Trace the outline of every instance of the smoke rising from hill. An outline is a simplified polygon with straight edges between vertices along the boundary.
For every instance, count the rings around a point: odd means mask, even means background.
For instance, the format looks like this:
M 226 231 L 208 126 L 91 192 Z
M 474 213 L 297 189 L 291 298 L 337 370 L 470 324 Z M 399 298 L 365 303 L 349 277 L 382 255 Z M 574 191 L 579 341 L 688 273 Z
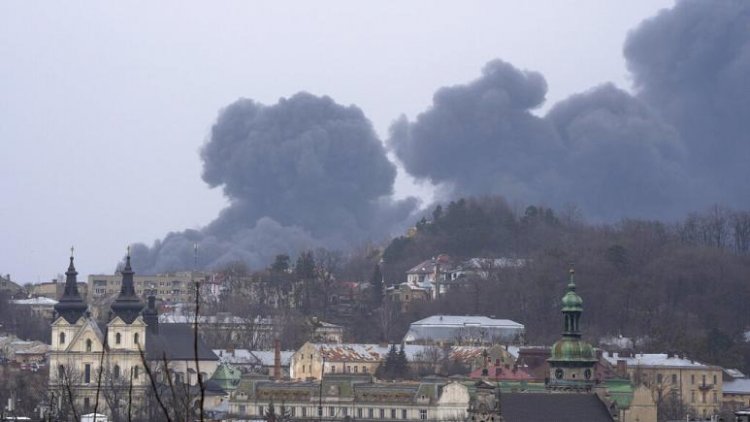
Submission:
M 137 271 L 149 273 L 189 268 L 193 266 L 193 243 L 199 243 L 201 267 L 213 267 L 229 261 L 241 260 L 256 266 L 267 264 L 277 253 L 288 253 L 319 246 L 342 248 L 367 239 L 379 239 L 405 220 L 416 205 L 416 200 L 393 201 L 391 197 L 396 171 L 394 164 L 387 159 L 384 147 L 361 110 L 353 106 L 343 107 L 329 98 L 300 93 L 271 106 L 266 106 L 247 99 L 237 101 L 222 111 L 211 131 L 210 140 L 202 147 L 203 179 L 212 187 L 221 187 L 230 204 L 217 218 L 203 229 L 170 234 L 150 247 L 138 244 L 132 251 Z
M 608 83 L 561 101 L 543 116 L 533 111 L 544 103 L 548 85 L 541 73 L 519 69 L 498 59 L 488 63 L 475 81 L 438 89 L 431 106 L 412 121 L 403 116 L 393 123 L 387 144 L 413 177 L 437 184 L 440 200 L 475 195 L 501 194 L 510 200 L 552 206 L 577 205 L 586 216 L 603 222 L 624 218 L 672 218 L 716 202 L 736 207 L 750 207 L 750 31 L 750 2 L 742 0 L 684 0 L 639 25 L 629 35 L 623 52 L 634 81 L 634 96 Z M 329 98 L 302 93 L 269 106 L 242 99 L 222 111 L 201 154 L 204 163 L 203 178 L 211 187 L 221 187 L 231 204 L 203 229 L 171 233 L 151 247 L 139 245 L 133 250 L 135 264 L 142 273 L 191 268 L 193 243 L 200 244 L 202 268 L 238 259 L 253 265 L 266 265 L 276 253 L 289 253 L 316 246 L 343 248 L 365 239 L 377 239 L 410 222 L 417 200 L 394 201 L 392 197 L 395 169 L 366 117 L 356 106 L 343 107 Z
M 732 206 L 750 206 L 750 188 L 746 181 L 750 175 L 750 84 L 750 2 L 730 0 L 714 1 L 680 1 L 674 8 L 646 21 L 630 34 L 624 51 L 633 75 L 638 98 L 607 84 L 557 103 L 544 118 L 536 118 L 529 110 L 542 104 L 547 87 L 540 73 L 519 70 L 502 61 L 489 62 L 478 79 L 463 85 L 441 88 L 434 96 L 432 106 L 410 123 L 404 116 L 393 124 L 388 143 L 411 175 L 437 183 L 444 201 L 468 194 L 501 194 L 512 200 L 541 203 L 556 207 L 569 203 L 578 205 L 587 216 L 603 221 L 626 217 L 671 218 L 718 201 Z
M 703 1 L 695 0 L 683 0 L 672 9 L 664 11 L 640 24 L 628 37 L 624 51 L 638 97 L 651 105 L 678 130 L 686 146 L 690 172 L 710 183 L 697 194 L 712 200 L 740 207 L 750 206 L 750 141 L 750 2 L 738 0 Z

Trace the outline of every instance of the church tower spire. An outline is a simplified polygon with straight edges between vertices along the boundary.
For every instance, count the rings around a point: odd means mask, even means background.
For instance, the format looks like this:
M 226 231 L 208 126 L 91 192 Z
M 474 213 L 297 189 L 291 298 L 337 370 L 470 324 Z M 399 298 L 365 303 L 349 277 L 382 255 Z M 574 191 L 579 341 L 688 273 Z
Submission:
M 71 246 L 71 254 L 68 268 L 66 272 L 66 279 L 64 292 L 58 303 L 54 307 L 56 314 L 64 318 L 69 324 L 75 324 L 79 318 L 83 316 L 87 310 L 87 306 L 79 293 L 77 283 L 77 277 L 78 273 L 75 268 L 74 263 L 73 249 Z
M 117 298 L 111 305 L 112 317 L 119 316 L 125 323 L 130 324 L 136 319 L 143 308 L 143 304 L 137 296 L 135 292 L 133 277 L 134 273 L 131 266 L 130 247 L 128 247 L 126 262 L 124 267 L 121 272 L 122 278 L 121 290 Z
M 575 272 L 571 265 L 569 272 L 569 280 L 565 294 L 562 299 L 563 329 L 562 338 L 552 346 L 551 356 L 548 360 L 550 371 L 549 381 L 546 387 L 555 390 L 590 391 L 595 382 L 593 372 L 596 359 L 593 347 L 581 339 L 580 320 L 583 309 L 583 299 L 576 293 Z

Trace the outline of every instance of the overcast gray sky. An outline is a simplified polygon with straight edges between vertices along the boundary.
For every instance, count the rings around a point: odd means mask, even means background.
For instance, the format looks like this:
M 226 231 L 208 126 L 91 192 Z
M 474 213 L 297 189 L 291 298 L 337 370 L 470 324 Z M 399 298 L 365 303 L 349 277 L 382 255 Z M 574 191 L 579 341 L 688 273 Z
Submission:
M 429 106 L 435 89 L 475 79 L 486 62 L 499 57 L 517 67 L 543 72 L 550 87 L 545 109 L 560 99 L 607 81 L 630 89 L 621 49 L 628 30 L 673 1 L 659 0 L 604 1 L 600 0 L 353 2 L 349 1 L 197 2 L 183 0 L 152 2 L 47 2 L 7 1 L 0 3 L 0 212 L 1 245 L 0 272 L 20 282 L 46 281 L 66 269 L 68 248 L 74 244 L 80 273 L 112 272 L 128 243 L 153 241 L 171 231 L 200 227 L 214 219 L 225 203 L 219 189 L 210 190 L 200 178 L 201 164 L 198 153 L 219 110 L 241 96 L 269 104 L 302 90 L 331 97 L 340 104 L 357 104 L 372 121 L 381 138 L 385 138 L 390 123 L 403 112 L 411 118 Z M 429 195 L 429 187 L 415 186 L 401 174 L 396 184 L 399 195 Z

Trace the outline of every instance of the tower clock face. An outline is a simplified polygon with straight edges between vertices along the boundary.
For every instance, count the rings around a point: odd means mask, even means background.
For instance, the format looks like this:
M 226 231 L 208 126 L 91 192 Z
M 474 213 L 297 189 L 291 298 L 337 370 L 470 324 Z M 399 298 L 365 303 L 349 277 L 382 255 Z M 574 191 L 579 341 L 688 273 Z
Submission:
M 591 379 L 591 375 L 592 375 L 591 369 L 587 369 L 584 371 L 584 375 L 587 380 Z
M 559 368 L 555 370 L 555 377 L 558 379 L 562 379 L 564 374 L 563 369 Z

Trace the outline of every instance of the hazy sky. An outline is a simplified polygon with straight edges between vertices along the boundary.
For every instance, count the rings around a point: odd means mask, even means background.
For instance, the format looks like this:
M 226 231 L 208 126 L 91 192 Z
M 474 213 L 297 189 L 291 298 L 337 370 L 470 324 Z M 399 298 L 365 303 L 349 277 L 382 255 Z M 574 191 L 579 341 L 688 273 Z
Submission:
M 74 244 L 80 274 L 111 272 L 129 243 L 153 241 L 171 231 L 200 227 L 214 219 L 225 203 L 219 189 L 210 190 L 201 179 L 201 163 L 197 153 L 220 109 L 242 96 L 270 105 L 301 90 L 331 97 L 340 104 L 357 104 L 371 120 L 382 139 L 392 121 L 403 113 L 412 118 L 430 104 L 435 89 L 475 79 L 486 62 L 499 57 L 517 67 L 543 72 L 550 87 L 545 106 L 608 80 L 627 90 L 630 86 L 621 51 L 628 30 L 673 1 L 659 0 L 498 1 L 320 2 L 196 2 L 183 0 L 171 2 L 47 2 L 7 1 L 0 3 L 0 228 L 2 235 L 0 271 L 21 283 L 45 281 L 66 270 L 68 248 Z M 430 188 L 415 186 L 401 174 L 397 182 L 398 194 L 429 195 Z

